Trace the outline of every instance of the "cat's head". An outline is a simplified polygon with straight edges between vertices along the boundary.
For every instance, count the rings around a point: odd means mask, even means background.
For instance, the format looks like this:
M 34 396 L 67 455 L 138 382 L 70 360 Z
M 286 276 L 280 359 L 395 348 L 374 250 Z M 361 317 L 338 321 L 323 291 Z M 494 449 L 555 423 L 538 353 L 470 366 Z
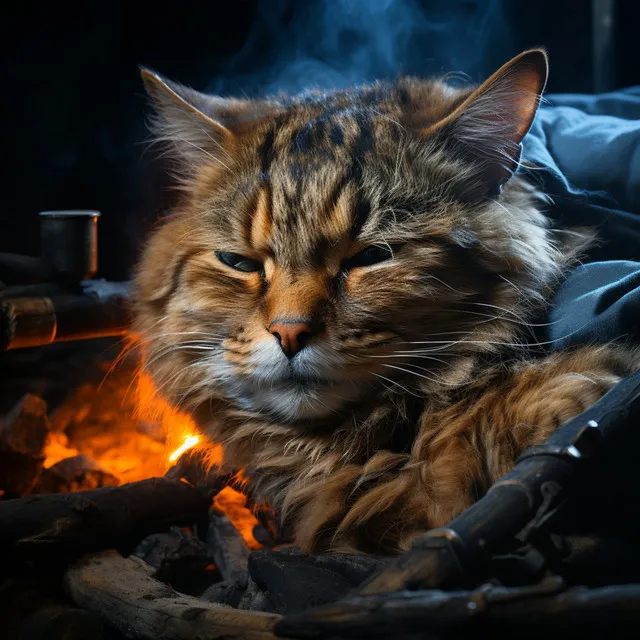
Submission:
M 145 84 L 155 103 L 154 130 L 176 161 L 185 193 L 174 215 L 152 234 L 137 271 L 137 327 L 146 350 L 146 367 L 168 398 L 193 405 L 223 399 L 247 411 L 287 423 L 324 418 L 388 389 L 411 393 L 426 385 L 459 383 L 468 371 L 470 354 L 508 336 L 523 320 L 527 305 L 556 273 L 558 258 L 533 199 L 533 189 L 518 177 L 511 179 L 520 162 L 520 143 L 532 123 L 547 76 L 547 55 L 535 49 L 514 58 L 478 88 L 455 90 L 442 81 L 406 79 L 339 92 L 257 101 L 206 96 L 143 70 Z

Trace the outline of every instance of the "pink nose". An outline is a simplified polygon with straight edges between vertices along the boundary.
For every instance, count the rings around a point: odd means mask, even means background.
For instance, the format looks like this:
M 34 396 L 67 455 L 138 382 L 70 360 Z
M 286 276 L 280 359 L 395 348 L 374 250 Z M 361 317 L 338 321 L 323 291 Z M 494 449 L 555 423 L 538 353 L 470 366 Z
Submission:
M 312 334 L 312 329 L 308 323 L 301 321 L 297 321 L 275 320 L 268 328 L 269 332 L 277 338 L 283 351 L 288 358 L 292 358 L 297 353 L 304 348 Z

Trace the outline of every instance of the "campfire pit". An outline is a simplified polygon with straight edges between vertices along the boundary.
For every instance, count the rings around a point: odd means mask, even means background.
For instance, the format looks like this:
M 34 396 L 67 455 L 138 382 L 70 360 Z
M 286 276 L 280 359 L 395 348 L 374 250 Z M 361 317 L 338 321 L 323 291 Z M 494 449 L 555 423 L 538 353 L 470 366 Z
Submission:
M 28 637 L 95 638 L 104 624 L 130 638 L 274 637 L 271 630 L 280 613 L 303 610 L 311 604 L 329 603 L 358 585 L 380 565 L 376 559 L 344 559 L 344 573 L 338 560 L 319 562 L 286 548 L 272 550 L 278 540 L 277 526 L 268 509 L 248 509 L 247 496 L 237 490 L 239 476 L 219 476 L 203 467 L 198 447 L 203 443 L 191 419 L 158 400 L 150 380 L 139 376 L 137 356 L 123 348 L 122 342 L 109 339 L 7 353 L 2 366 L 7 391 L 0 428 L 0 554 L 7 589 L 17 593 L 34 588 L 43 606 L 28 607 L 21 616 L 0 617 L 0 637 L 21 637 L 36 624 L 42 627 Z M 283 565 L 292 579 L 283 581 Z M 280 553 L 285 564 L 271 556 Z M 157 632 L 166 623 L 167 632 Z
M 221 476 L 203 464 L 199 449 L 204 443 L 191 419 L 160 401 L 150 381 L 139 375 L 138 357 L 113 338 L 6 352 L 0 362 L 0 577 L 0 637 L 19 640 L 66 638 L 91 639 L 274 638 L 465 637 L 483 629 L 496 637 L 532 637 L 558 627 L 557 637 L 598 637 L 603 619 L 618 633 L 640 626 L 640 553 L 634 543 L 634 483 L 613 473 L 633 468 L 627 462 L 637 443 L 626 433 L 621 452 L 604 450 L 589 421 L 595 417 L 612 433 L 640 418 L 640 377 L 620 385 L 601 408 L 570 422 L 548 444 L 526 454 L 516 471 L 446 529 L 430 533 L 399 561 L 373 557 L 341 555 L 307 556 L 282 539 L 269 508 L 257 509 L 238 488 L 245 485 L 240 474 Z M 574 450 L 586 453 L 583 464 L 593 464 L 595 451 L 610 457 L 608 471 L 588 477 L 591 483 L 576 506 L 609 524 L 611 530 L 574 537 L 558 524 L 569 500 L 562 487 L 572 476 Z M 551 468 L 563 468 L 551 480 L 544 475 Z M 612 485 L 618 501 L 610 501 Z

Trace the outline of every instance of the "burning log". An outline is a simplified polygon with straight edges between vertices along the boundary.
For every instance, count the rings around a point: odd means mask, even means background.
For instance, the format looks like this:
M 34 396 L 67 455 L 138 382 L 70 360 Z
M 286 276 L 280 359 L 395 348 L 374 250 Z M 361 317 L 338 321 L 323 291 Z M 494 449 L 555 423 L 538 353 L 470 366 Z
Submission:
M 29 559 L 56 552 L 56 556 L 75 557 L 90 550 L 102 549 L 134 544 L 150 533 L 166 530 L 170 525 L 190 524 L 206 519 L 211 497 L 186 483 L 162 478 L 153 478 L 116 487 L 109 487 L 76 493 L 39 495 L 0 502 L 0 558 Z
M 209 603 L 193 597 L 179 594 L 166 585 L 151 577 L 152 568 L 136 557 L 124 558 L 114 551 L 107 551 L 84 558 L 67 571 L 65 577 L 65 586 L 73 601 L 79 606 L 100 616 L 127 637 L 154 640 L 191 640 L 195 638 L 253 640 L 274 640 L 273 627 L 280 616 L 266 613 L 236 610 L 229 607 Z
M 32 394 L 26 394 L 14 407 L 0 424 L 0 488 L 10 495 L 22 496 L 31 492 L 41 473 L 44 460 L 44 450 L 51 427 L 47 415 L 47 403 L 39 397 Z

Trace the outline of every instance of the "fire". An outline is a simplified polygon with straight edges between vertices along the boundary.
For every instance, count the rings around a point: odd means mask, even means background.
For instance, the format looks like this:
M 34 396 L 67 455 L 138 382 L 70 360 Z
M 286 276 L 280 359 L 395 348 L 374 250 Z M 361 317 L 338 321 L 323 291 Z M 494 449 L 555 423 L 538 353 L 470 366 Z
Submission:
M 62 433 L 50 433 L 44 450 L 45 460 L 43 464 L 43 468 L 47 469 L 59 462 L 67 458 L 78 455 L 81 452 L 76 448 L 69 446 L 68 437 Z
M 168 458 L 170 462 L 174 462 L 184 453 L 188 450 L 196 446 L 201 438 L 197 435 L 190 435 L 185 437 L 185 440 L 182 445 L 181 445 L 170 454 Z
M 198 445 L 204 445 L 202 436 L 194 435 L 197 430 L 195 423 L 189 415 L 178 411 L 159 396 L 151 377 L 139 373 L 137 381 L 137 412 L 139 416 L 160 423 L 166 436 L 166 445 L 171 454 L 165 459 L 170 463 L 177 461 L 184 453 Z M 214 499 L 214 506 L 224 512 L 240 532 L 251 549 L 257 549 L 261 546 L 253 537 L 253 529 L 258 522 L 255 516 L 246 506 L 247 500 L 246 496 L 227 485 Z M 206 441 L 206 461 L 214 467 L 223 461 L 222 446 Z
M 121 366 L 116 373 L 111 374 L 100 384 L 88 382 L 74 391 L 52 419 L 54 425 L 44 452 L 46 469 L 67 458 L 84 453 L 121 483 L 131 482 L 162 475 L 186 453 L 198 447 L 208 465 L 213 469 L 223 465 L 224 453 L 222 447 L 211 442 L 202 435 L 190 415 L 178 411 L 159 396 L 150 378 Z M 224 511 L 253 550 L 261 547 L 252 534 L 258 520 L 247 506 L 247 496 L 228 485 L 214 499 L 213 506 Z M 137 393 L 128 393 L 133 374 Z M 242 485 L 242 475 L 238 474 L 234 480 L 238 486 Z

